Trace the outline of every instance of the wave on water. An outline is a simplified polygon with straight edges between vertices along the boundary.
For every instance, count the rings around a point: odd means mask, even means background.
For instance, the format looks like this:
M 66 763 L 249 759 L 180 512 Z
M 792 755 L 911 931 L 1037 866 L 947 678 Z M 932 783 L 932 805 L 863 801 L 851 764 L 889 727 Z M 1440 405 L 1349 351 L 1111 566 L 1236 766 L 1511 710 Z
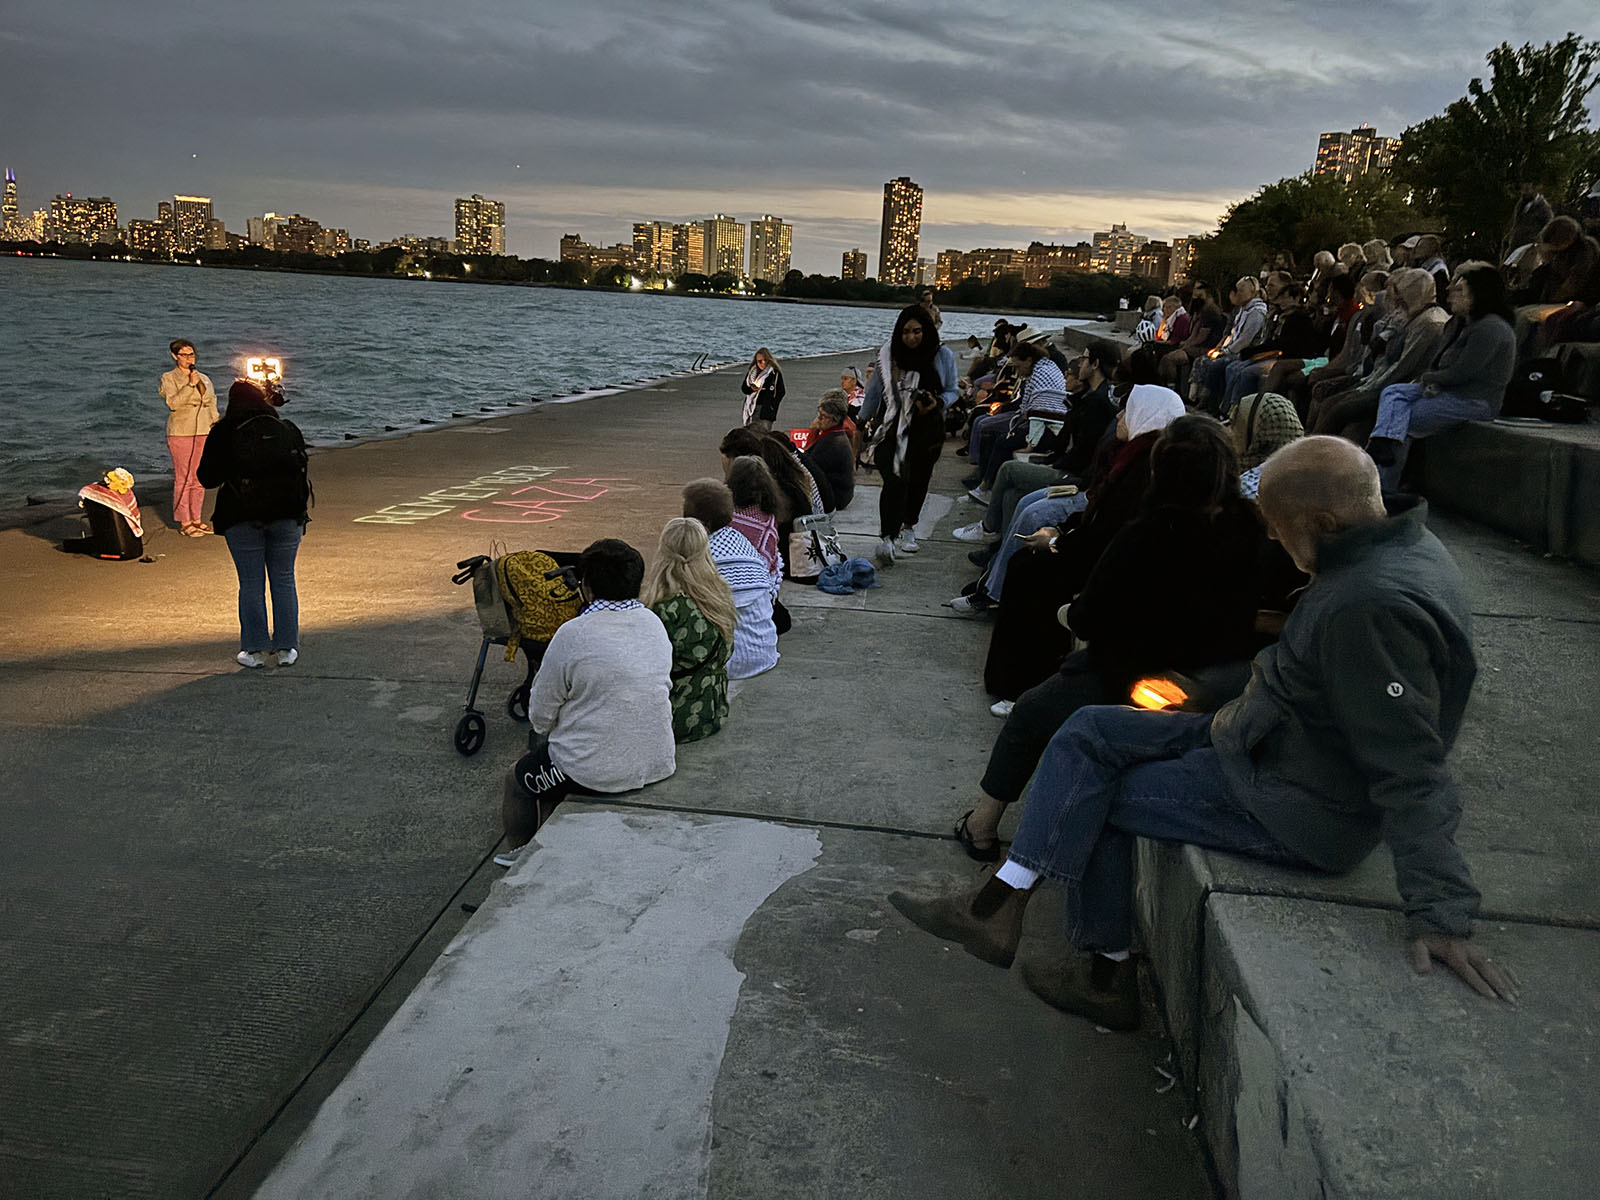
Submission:
M 180 336 L 196 342 L 200 367 L 224 393 L 245 357 L 268 352 L 283 357 L 292 417 L 314 444 L 329 445 L 423 427 L 519 402 L 571 403 L 686 374 L 704 356 L 703 365 L 744 363 L 762 345 L 781 359 L 850 351 L 881 343 L 892 327 L 894 310 L 581 291 L 39 259 L 0 259 L 0 284 L 11 328 L 0 350 L 0 396 L 7 419 L 0 445 L 0 507 L 13 507 L 27 496 L 70 493 L 115 465 L 139 474 L 170 475 L 157 378 L 172 366 L 167 343 Z M 995 318 L 980 314 L 946 313 L 945 339 L 988 333 Z

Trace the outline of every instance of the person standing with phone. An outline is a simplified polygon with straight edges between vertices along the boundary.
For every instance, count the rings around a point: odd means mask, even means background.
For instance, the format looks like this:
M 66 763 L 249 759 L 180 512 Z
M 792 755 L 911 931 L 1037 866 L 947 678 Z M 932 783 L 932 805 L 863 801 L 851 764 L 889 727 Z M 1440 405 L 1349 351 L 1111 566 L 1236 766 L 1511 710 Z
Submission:
M 174 468 L 173 517 L 186 537 L 201 537 L 214 531 L 203 519 L 204 488 L 199 482 L 197 472 L 210 430 L 220 419 L 214 388 L 209 378 L 197 370 L 195 345 L 186 339 L 176 339 L 168 347 L 176 366 L 160 378 L 159 392 L 169 410 L 166 431 L 167 444 Z

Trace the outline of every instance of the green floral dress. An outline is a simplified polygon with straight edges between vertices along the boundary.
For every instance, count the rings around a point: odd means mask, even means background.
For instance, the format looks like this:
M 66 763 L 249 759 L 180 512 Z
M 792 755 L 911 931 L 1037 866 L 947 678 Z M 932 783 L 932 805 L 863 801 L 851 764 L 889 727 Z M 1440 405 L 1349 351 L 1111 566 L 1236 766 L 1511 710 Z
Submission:
M 653 610 L 663 622 L 672 645 L 671 687 L 670 691 L 673 733 L 676 741 L 685 743 L 717 733 L 728 713 L 726 665 L 732 648 L 721 630 L 701 613 L 697 605 L 687 596 L 676 596 L 655 605 Z

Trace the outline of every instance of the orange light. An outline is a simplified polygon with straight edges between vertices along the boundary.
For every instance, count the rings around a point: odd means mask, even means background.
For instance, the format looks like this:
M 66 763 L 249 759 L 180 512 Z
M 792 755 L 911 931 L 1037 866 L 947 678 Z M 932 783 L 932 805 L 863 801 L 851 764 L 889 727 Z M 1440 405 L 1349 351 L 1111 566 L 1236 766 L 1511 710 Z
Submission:
M 989 408 L 989 412 L 991 415 L 999 412 L 1002 407 L 1002 402 L 995 402 L 990 404 Z
M 1181 687 L 1171 680 L 1157 677 L 1142 679 L 1134 684 L 1130 696 L 1131 702 L 1137 707 L 1149 710 L 1160 710 L 1179 707 L 1188 700 L 1188 695 Z

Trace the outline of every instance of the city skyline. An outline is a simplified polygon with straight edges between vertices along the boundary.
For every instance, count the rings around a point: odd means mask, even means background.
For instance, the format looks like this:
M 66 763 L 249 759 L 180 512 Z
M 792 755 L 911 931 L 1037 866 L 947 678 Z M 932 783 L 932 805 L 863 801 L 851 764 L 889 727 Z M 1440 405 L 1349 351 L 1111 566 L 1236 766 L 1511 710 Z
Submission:
M 797 228 L 793 265 L 809 273 L 836 274 L 844 250 L 877 247 L 883 180 L 907 174 L 924 187 L 923 255 L 946 248 L 1076 242 L 1120 222 L 1160 240 L 1213 228 L 1224 209 L 1266 182 L 1306 171 L 1319 134 L 1367 123 L 1394 136 L 1460 97 L 1496 42 L 1542 42 L 1594 26 L 1591 4 L 1557 0 L 1526 12 L 1499 5 L 1453 21 L 1430 0 L 1399 0 L 1348 24 L 1309 2 L 1280 5 L 1270 20 L 1238 0 L 1148 23 L 1108 10 L 1103 39 L 1063 31 L 1058 5 L 1007 2 L 976 23 L 969 7 L 938 0 L 911 11 L 860 0 L 790 0 L 768 5 L 715 1 L 667 16 L 638 0 L 594 0 L 537 18 L 504 0 L 465 0 L 444 14 L 413 0 L 371 9 L 337 1 L 267 0 L 266 8 L 195 13 L 171 0 L 133 7 L 85 0 L 74 6 L 24 6 L 9 15 L 0 60 L 7 74 L 8 119 L 0 163 L 16 168 L 29 209 L 60 193 L 110 195 L 141 216 L 170 194 L 206 195 L 235 229 L 252 212 L 298 212 L 375 242 L 403 235 L 450 236 L 453 199 L 479 192 L 507 204 L 507 251 L 548 258 L 564 231 L 621 241 L 640 214 L 780 213 Z M 179 45 L 189 72 L 180 89 L 148 64 L 169 60 Z M 759 88 L 729 88 L 744 63 L 762 62 Z M 998 68 L 1028 88 L 995 88 Z M 1250 28 L 1247 48 L 1222 32 Z

